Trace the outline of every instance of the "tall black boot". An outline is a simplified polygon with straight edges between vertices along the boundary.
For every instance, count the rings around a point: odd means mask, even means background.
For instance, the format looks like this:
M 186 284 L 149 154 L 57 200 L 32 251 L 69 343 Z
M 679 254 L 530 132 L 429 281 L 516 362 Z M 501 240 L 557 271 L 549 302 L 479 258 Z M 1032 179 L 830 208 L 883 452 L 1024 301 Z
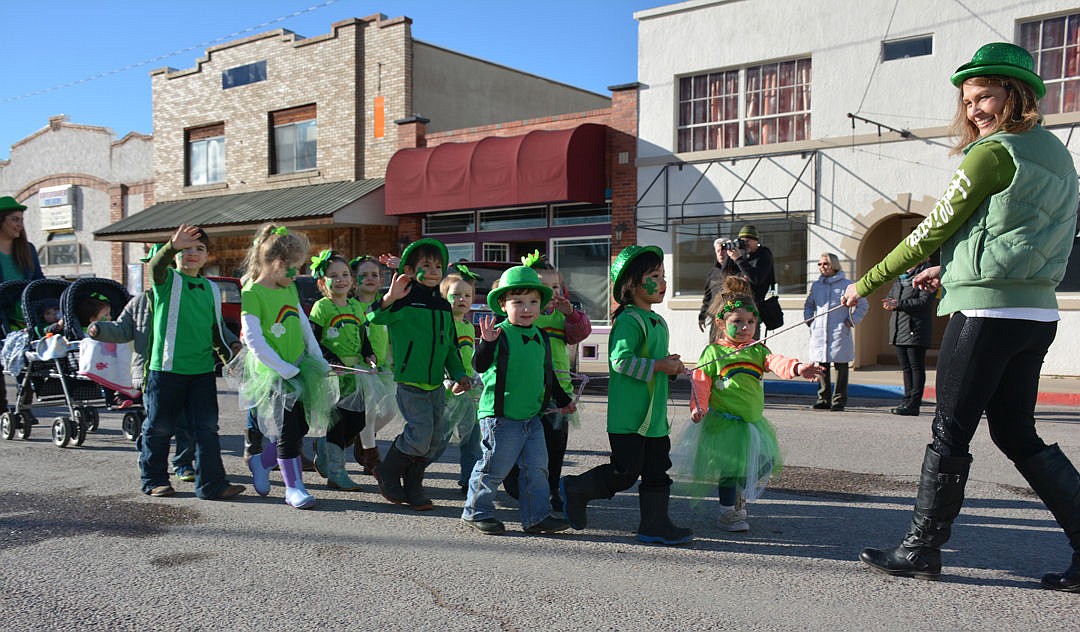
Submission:
M 245 463 L 253 456 L 261 453 L 263 449 L 263 443 L 264 437 L 260 430 L 245 427 L 243 434 L 244 447 L 243 456 Z
M 610 475 L 609 471 L 613 469 L 612 464 L 603 464 L 577 476 L 565 476 L 560 479 L 560 493 L 564 502 L 564 511 L 567 521 L 573 529 L 581 530 L 587 526 L 587 505 L 589 501 L 602 498 L 611 498 L 613 494 L 609 481 Z
M 859 558 L 874 570 L 885 574 L 935 580 L 939 578 L 941 569 L 940 548 L 948 539 L 951 533 L 951 525 L 959 513 L 962 504 L 969 470 L 972 459 L 970 455 L 962 457 L 945 457 L 938 454 L 928 445 L 925 453 L 918 493 L 909 530 L 899 546 L 888 551 L 869 548 L 863 550 Z
M 693 533 L 691 529 L 678 527 L 671 523 L 669 513 L 670 487 L 664 487 L 660 489 L 639 490 L 640 523 L 637 532 L 637 539 L 642 542 L 669 545 L 679 545 L 689 543 L 693 538 Z
M 1023 461 L 1015 463 L 1017 468 L 1048 508 L 1064 531 L 1074 550 L 1071 566 L 1063 573 L 1051 573 L 1044 576 L 1041 583 L 1044 587 L 1071 592 L 1080 592 L 1080 474 L 1055 443 Z
M 410 508 L 419 511 L 425 511 L 433 509 L 433 502 L 425 493 L 423 487 L 423 478 L 430 461 L 422 457 L 410 457 L 403 474 L 405 499 Z
M 401 504 L 407 501 L 405 491 L 402 485 L 402 479 L 404 471 L 410 464 L 409 457 L 398 450 L 394 443 L 388 451 L 385 458 L 375 470 L 375 476 L 380 492 L 386 500 L 396 504 Z

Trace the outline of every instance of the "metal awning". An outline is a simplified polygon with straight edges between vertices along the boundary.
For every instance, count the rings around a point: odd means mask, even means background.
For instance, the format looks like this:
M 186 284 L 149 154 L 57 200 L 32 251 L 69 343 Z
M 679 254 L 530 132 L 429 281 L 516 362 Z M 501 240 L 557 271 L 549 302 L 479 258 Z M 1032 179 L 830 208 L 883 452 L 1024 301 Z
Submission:
M 106 241 L 153 241 L 163 239 L 182 223 L 205 227 L 214 235 L 238 234 L 251 231 L 255 225 L 268 221 L 282 222 L 290 226 L 305 227 L 344 225 L 396 224 L 396 219 L 387 217 L 384 212 L 383 178 L 254 191 L 158 203 L 95 232 L 95 239 Z

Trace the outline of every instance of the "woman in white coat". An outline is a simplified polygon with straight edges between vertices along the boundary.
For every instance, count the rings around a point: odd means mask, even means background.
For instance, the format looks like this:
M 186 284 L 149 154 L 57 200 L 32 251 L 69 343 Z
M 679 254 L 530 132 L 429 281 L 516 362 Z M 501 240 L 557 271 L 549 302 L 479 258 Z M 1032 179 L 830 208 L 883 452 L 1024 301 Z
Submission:
M 823 316 L 826 312 L 839 306 L 845 290 L 853 282 L 846 278 L 840 266 L 838 257 L 832 253 L 821 254 L 818 265 L 821 276 L 813 284 L 804 304 L 804 319 L 818 316 L 808 323 L 810 330 L 808 361 L 820 363 L 825 370 L 819 380 L 818 394 L 814 409 L 840 411 L 846 407 L 849 363 L 854 360 L 854 347 L 851 330 L 867 313 L 869 305 L 865 298 L 860 299 L 854 310 L 838 310 Z M 834 392 L 830 377 L 830 365 L 836 368 L 836 383 Z

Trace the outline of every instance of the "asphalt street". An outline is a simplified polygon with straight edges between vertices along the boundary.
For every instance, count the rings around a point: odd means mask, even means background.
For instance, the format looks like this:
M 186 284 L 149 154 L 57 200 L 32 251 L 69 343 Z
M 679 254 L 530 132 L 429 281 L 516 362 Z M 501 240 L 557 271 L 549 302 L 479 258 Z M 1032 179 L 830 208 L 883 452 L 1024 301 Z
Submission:
M 223 389 L 219 397 L 224 461 L 231 480 L 249 486 L 244 495 L 225 502 L 197 500 L 190 484 L 173 480 L 179 494 L 158 500 L 139 493 L 136 453 L 120 432 L 120 415 L 102 413 L 101 428 L 77 448 L 60 449 L 52 445 L 46 425 L 37 426 L 28 440 L 0 441 L 0 626 L 4 630 L 360 630 L 1024 630 L 1073 629 L 1080 620 L 1080 595 L 1044 591 L 1037 583 L 1043 572 L 1064 570 L 1071 552 L 1063 533 L 1008 461 L 994 448 L 984 427 L 977 434 L 967 501 L 943 554 L 945 573 L 939 582 L 888 578 L 870 573 L 855 559 L 861 547 L 895 545 L 906 528 L 930 421 L 930 407 L 918 418 L 892 416 L 887 401 L 854 400 L 843 413 L 811 411 L 809 398 L 769 397 L 766 414 L 777 428 L 786 468 L 763 499 L 749 506 L 751 532 L 733 535 L 716 528 L 717 502 L 674 499 L 673 519 L 694 529 L 696 538 L 690 546 L 670 548 L 638 544 L 632 537 L 638 518 L 636 493 L 628 492 L 590 506 L 589 529 L 548 536 L 522 534 L 514 500 L 504 496 L 499 511 L 510 532 L 498 537 L 477 535 L 461 524 L 454 448 L 428 471 L 436 510 L 420 513 L 386 503 L 353 462 L 348 467 L 365 489 L 353 493 L 327 490 L 313 472 L 304 479 L 319 501 L 314 511 L 286 507 L 276 472 L 270 497 L 255 496 L 240 455 L 242 418 L 233 393 Z M 582 426 L 571 433 L 566 472 L 574 474 L 607 459 L 604 395 L 593 392 L 582 397 Z M 1040 410 L 1039 432 L 1080 464 L 1080 408 Z M 677 431 L 688 422 L 684 394 L 669 406 Z M 393 431 L 379 435 L 384 452 Z

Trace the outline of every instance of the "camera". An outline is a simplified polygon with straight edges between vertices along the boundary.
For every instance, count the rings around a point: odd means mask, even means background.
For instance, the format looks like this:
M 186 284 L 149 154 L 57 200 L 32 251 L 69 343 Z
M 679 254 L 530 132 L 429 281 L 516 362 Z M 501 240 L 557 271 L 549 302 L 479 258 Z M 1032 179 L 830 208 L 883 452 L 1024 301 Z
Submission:
M 743 238 L 739 238 L 735 240 L 730 240 L 722 242 L 721 247 L 726 250 L 746 250 L 746 242 Z

